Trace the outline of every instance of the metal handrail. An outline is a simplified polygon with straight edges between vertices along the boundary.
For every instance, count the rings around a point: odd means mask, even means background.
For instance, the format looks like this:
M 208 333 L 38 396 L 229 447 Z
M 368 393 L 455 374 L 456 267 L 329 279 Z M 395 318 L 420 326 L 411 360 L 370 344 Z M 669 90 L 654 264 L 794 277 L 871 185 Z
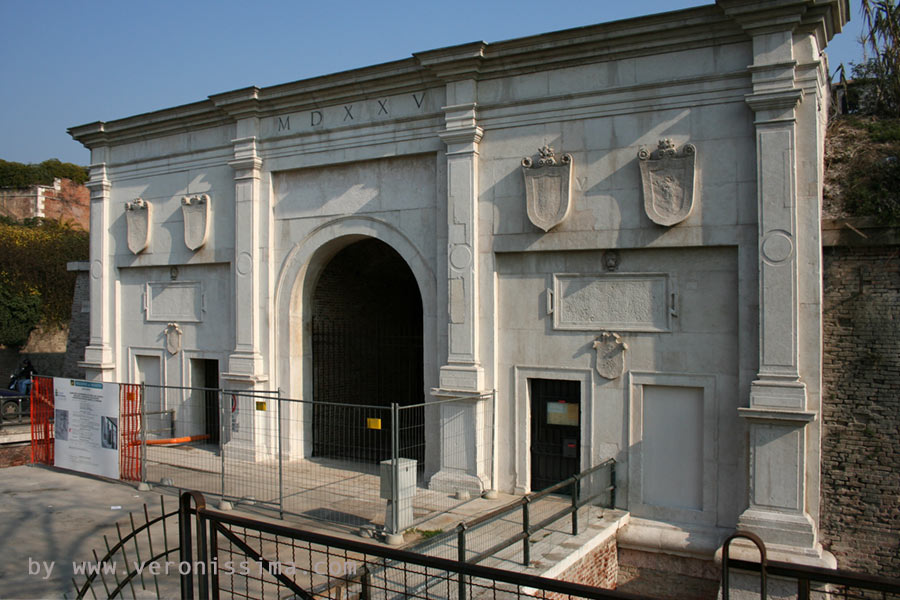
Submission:
M 457 535 L 457 547 L 461 560 L 474 564 L 519 541 L 523 541 L 523 564 L 527 566 L 530 562 L 530 552 L 529 539 L 535 533 L 572 513 L 572 535 L 577 535 L 578 529 L 577 510 L 592 502 L 606 492 L 611 492 L 611 505 L 614 506 L 615 478 L 615 459 L 610 458 L 543 490 L 528 494 L 508 504 L 470 520 L 461 523 L 452 531 L 431 538 L 418 548 L 425 549 L 441 544 L 453 535 Z M 473 531 L 518 511 L 522 510 L 523 529 L 516 534 L 508 537 L 471 558 L 465 558 L 466 536 Z M 571 488 L 572 504 L 534 525 L 530 524 L 529 505 L 567 486 Z M 585 498 L 578 498 L 578 484 L 582 479 L 607 466 L 611 467 L 610 485 Z

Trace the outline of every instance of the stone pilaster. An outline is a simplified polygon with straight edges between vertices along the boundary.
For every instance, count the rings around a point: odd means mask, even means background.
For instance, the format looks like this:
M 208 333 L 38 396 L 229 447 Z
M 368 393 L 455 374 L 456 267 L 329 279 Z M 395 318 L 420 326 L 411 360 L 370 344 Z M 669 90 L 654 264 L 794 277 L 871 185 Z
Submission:
M 78 366 L 83 368 L 87 379 L 100 381 L 112 379 L 115 366 L 114 339 L 113 325 L 115 321 L 113 257 L 111 250 L 112 236 L 110 230 L 110 197 L 111 185 L 107 175 L 107 169 L 105 161 L 90 165 L 90 179 L 86 185 L 90 191 L 90 229 L 95 234 L 90 236 L 90 267 L 89 271 L 90 321 L 90 336 L 88 345 L 85 349 L 84 359 Z M 104 153 L 102 148 L 93 150 L 93 156 Z
M 234 140 L 234 159 L 228 163 L 234 169 L 235 193 L 235 232 L 233 265 L 234 273 L 235 313 L 235 348 L 229 357 L 227 373 L 223 373 L 224 379 L 250 386 L 265 379 L 261 349 L 260 315 L 262 310 L 260 305 L 261 253 L 259 239 L 262 216 L 260 206 L 260 182 L 262 161 L 258 154 L 256 135 L 248 135 Z M 238 131 L 255 132 L 258 127 L 258 121 L 255 117 L 239 121 Z
M 789 548 L 791 553 L 813 557 L 821 556 L 816 524 L 809 514 L 807 503 L 807 470 L 818 469 L 818 453 L 811 451 L 808 424 L 817 418 L 817 412 L 808 409 L 807 389 L 800 368 L 800 279 L 798 250 L 802 245 L 797 235 L 805 235 L 798 227 L 798 179 L 810 176 L 800 171 L 797 154 L 798 108 L 804 93 L 795 84 L 796 62 L 793 55 L 793 30 L 801 22 L 802 10 L 784 5 L 782 14 L 743 13 L 738 19 L 753 37 L 754 63 L 749 67 L 754 91 L 745 98 L 755 116 L 758 208 L 759 343 L 759 367 L 756 379 L 751 385 L 749 407 L 739 409 L 749 428 L 749 507 L 739 518 L 738 527 L 758 533 L 766 543 Z M 815 127 L 816 123 L 803 123 L 802 127 Z
M 478 148 L 483 132 L 476 122 L 473 80 L 447 84 L 456 88 L 455 94 L 448 93 L 448 97 L 461 97 L 474 100 L 444 107 L 447 128 L 440 135 L 447 147 L 448 276 L 448 362 L 440 369 L 440 388 L 445 391 L 479 392 L 483 389 L 484 373 L 480 362 L 478 336 L 478 217 L 477 213 L 478 191 Z
M 444 107 L 446 128 L 440 135 L 447 146 L 447 206 L 448 228 L 447 262 L 448 292 L 448 361 L 440 370 L 440 389 L 433 391 L 433 395 L 445 401 L 440 405 L 441 425 L 441 469 L 430 480 L 429 487 L 442 491 L 479 495 L 490 486 L 486 471 L 486 428 L 486 398 L 482 393 L 484 386 L 484 371 L 480 359 L 478 332 L 479 283 L 478 272 L 478 146 L 484 131 L 477 125 L 475 97 L 476 84 L 472 79 L 447 83 L 448 106 Z

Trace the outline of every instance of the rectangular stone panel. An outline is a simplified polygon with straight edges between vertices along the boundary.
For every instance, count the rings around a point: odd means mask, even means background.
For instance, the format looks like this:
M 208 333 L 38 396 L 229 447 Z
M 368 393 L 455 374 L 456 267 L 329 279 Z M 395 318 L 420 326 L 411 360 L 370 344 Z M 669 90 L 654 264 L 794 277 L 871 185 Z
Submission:
M 670 330 L 669 311 L 669 277 L 664 274 L 629 274 L 610 273 L 593 275 L 571 274 L 553 274 L 553 301 L 554 329 L 563 330 L 604 330 L 650 332 L 661 332 Z
M 704 401 L 703 388 L 643 385 L 642 479 L 643 503 L 658 506 L 703 511 L 703 473 L 704 451 L 703 445 Z
M 146 321 L 175 322 L 202 322 L 202 295 L 200 282 L 174 282 L 148 282 L 145 294 Z

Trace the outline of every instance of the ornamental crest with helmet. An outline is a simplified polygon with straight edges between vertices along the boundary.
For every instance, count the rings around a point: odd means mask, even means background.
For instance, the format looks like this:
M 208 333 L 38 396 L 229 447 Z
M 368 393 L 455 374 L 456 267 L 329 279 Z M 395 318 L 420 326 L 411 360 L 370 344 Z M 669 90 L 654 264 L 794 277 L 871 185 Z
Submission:
M 206 243 L 209 230 L 209 217 L 211 201 L 209 194 L 201 194 L 192 196 L 186 196 L 182 198 L 182 208 L 184 228 L 184 240 L 187 247 L 192 251 L 196 251 Z
M 693 144 L 685 144 L 678 152 L 670 139 L 659 140 L 657 149 L 653 153 L 642 147 L 638 154 L 643 190 L 644 208 L 647 215 L 654 223 L 664 226 L 673 226 L 687 219 L 691 212 L 694 200 L 696 149 Z
M 127 245 L 130 251 L 134 254 L 139 254 L 149 247 L 151 241 L 152 231 L 151 227 L 153 208 L 152 204 L 140 198 L 136 198 L 135 200 L 125 203 L 125 211 L 127 234 Z
M 523 158 L 521 162 L 525 181 L 527 213 L 530 220 L 533 224 L 546 232 L 563 222 L 567 216 L 571 206 L 571 193 L 573 173 L 573 160 L 571 154 L 562 154 L 558 158 L 552 147 L 546 145 L 541 148 L 536 162 L 530 157 Z

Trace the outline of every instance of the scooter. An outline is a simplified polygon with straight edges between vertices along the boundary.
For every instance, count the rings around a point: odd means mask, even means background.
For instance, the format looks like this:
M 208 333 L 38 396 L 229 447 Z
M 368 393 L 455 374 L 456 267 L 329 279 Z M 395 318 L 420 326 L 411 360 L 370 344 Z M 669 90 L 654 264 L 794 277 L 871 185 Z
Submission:
M 30 362 L 27 358 L 22 366 L 10 376 L 9 382 L 6 389 L 0 390 L 0 417 L 4 420 L 15 420 L 28 415 L 30 411 L 30 405 L 31 377 L 35 372 Z M 27 380 L 24 396 L 20 391 L 19 383 L 23 380 Z

